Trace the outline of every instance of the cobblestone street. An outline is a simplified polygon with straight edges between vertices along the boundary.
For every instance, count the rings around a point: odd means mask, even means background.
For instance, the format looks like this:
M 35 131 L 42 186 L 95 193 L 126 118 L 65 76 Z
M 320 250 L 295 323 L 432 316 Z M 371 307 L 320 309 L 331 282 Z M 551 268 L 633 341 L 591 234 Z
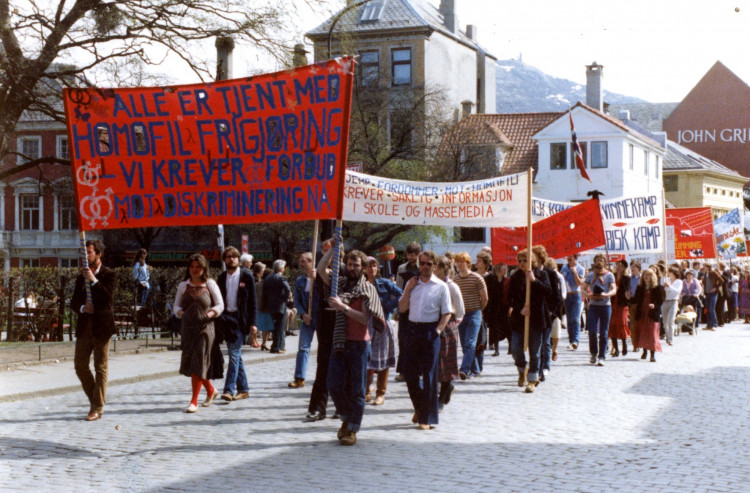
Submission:
M 589 365 L 586 338 L 577 352 L 567 351 L 564 343 L 549 378 L 533 395 L 524 394 L 515 384 L 517 373 L 502 345 L 500 357 L 485 356 L 485 371 L 480 378 L 456 384 L 457 388 L 435 431 L 419 431 L 410 421 L 412 410 L 404 384 L 390 381 L 384 406 L 368 406 L 355 447 L 340 447 L 335 436 L 339 423 L 331 419 L 311 424 L 303 422 L 315 368 L 313 357 L 303 389 L 287 389 L 294 368 L 294 359 L 250 365 L 251 399 L 226 404 L 221 401 L 192 415 L 183 413 L 189 399 L 189 378 L 173 377 L 110 387 L 103 420 L 89 424 L 83 420 L 89 408 L 82 392 L 0 403 L 0 491 L 9 491 L 279 491 L 507 491 L 750 491 L 750 385 L 750 326 L 734 322 L 714 332 L 701 331 L 696 338 L 683 334 L 652 363 L 639 360 L 639 353 L 608 359 L 604 368 Z M 73 372 L 72 362 L 57 367 L 59 372 Z M 122 355 L 137 365 L 144 355 Z M 0 384 L 14 376 L 12 372 L 0 373 Z

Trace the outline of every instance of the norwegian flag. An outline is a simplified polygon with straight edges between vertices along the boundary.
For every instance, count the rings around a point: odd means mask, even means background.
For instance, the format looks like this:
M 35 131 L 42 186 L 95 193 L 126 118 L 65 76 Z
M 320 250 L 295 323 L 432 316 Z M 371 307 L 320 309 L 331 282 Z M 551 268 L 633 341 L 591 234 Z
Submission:
M 586 170 L 581 148 L 577 140 L 574 124 L 572 118 L 572 113 L 569 109 L 569 116 L 571 129 L 572 139 L 572 144 L 574 152 L 575 163 L 581 174 L 581 176 L 591 182 Z

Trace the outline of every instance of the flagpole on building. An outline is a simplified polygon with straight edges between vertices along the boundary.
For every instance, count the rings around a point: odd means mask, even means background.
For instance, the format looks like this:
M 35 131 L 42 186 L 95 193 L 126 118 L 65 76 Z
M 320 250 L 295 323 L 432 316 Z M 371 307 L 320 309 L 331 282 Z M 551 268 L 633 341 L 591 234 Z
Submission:
M 528 168 L 527 181 L 527 256 L 528 260 L 527 265 L 527 272 L 531 271 L 532 257 L 532 191 L 533 169 L 531 166 Z M 528 351 L 529 331 L 530 313 L 527 313 L 524 320 L 524 352 Z M 527 276 L 526 281 L 526 287 L 525 308 L 530 311 L 531 281 Z

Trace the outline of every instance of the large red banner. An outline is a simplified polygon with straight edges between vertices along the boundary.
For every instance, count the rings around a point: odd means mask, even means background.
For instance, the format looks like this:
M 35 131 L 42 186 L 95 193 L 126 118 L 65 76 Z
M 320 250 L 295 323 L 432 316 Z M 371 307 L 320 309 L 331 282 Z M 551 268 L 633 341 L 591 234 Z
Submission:
M 63 93 L 75 185 L 82 230 L 153 226 L 231 224 L 341 218 L 354 63 L 352 57 L 345 57 L 287 71 L 213 83 L 155 88 L 105 89 L 65 89 Z
M 599 201 L 592 199 L 557 213 L 533 224 L 532 231 L 533 245 L 544 245 L 550 257 L 557 259 L 605 245 L 605 238 Z M 515 265 L 517 253 L 527 247 L 527 228 L 492 228 L 491 233 L 493 263 L 503 263 Z
M 705 208 L 689 208 L 665 209 L 665 225 L 674 227 L 675 248 L 675 259 L 705 258 L 716 258 L 715 238 L 711 208 Z

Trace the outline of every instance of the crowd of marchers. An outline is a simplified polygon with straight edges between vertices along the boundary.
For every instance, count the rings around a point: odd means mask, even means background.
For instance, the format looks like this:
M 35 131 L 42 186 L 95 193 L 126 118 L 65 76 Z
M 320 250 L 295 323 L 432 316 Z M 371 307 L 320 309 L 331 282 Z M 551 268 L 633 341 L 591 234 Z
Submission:
M 181 325 L 181 374 L 191 378 L 192 394 L 186 413 L 198 412 L 201 389 L 207 392 L 201 407 L 209 407 L 217 397 L 231 403 L 250 397 L 249 381 L 242 358 L 243 344 L 278 354 L 286 352 L 285 337 L 299 324 L 299 340 L 293 377 L 288 388 L 305 388 L 312 339 L 317 336 L 317 366 L 305 419 L 310 422 L 326 419 L 331 399 L 334 417 L 342 422 L 336 436 L 342 445 L 355 445 L 367 404 L 383 406 L 392 368 L 397 382 L 405 382 L 413 407 L 412 422 L 422 431 L 438 426 L 440 411 L 449 404 L 458 382 L 481 377 L 486 352 L 497 358 L 503 340 L 518 372 L 518 386 L 530 394 L 549 378 L 565 330 L 570 352 L 578 351 L 582 331 L 588 332 L 590 364 L 602 367 L 607 359 L 641 351 L 640 358 L 655 362 L 663 340 L 671 347 L 677 333 L 716 329 L 740 316 L 750 323 L 750 268 L 694 263 L 640 265 L 639 261 L 616 261 L 613 268 L 604 254 L 595 255 L 591 269 L 584 269 L 576 255 L 568 257 L 560 269 L 542 245 L 518 252 L 515 266 L 494 262 L 487 246 L 473 260 L 467 252 L 438 254 L 413 242 L 406 247 L 407 262 L 399 266 L 394 276 L 382 276 L 380 262 L 357 249 L 335 256 L 343 239 L 336 237 L 323 243 L 317 264 L 311 251 L 299 255 L 300 275 L 291 285 L 285 275 L 286 261 L 276 259 L 271 268 L 230 246 L 222 252 L 225 269 L 216 280 L 210 278 L 207 260 L 199 253 L 189 256 L 183 282 L 178 286 L 173 311 Z M 112 313 L 115 273 L 101 264 L 105 245 L 95 240 L 87 242 L 87 264 L 77 279 L 71 306 L 80 310 L 76 330 L 75 368 L 91 404 L 88 421 L 100 420 L 106 399 L 108 345 L 114 330 Z M 148 287 L 145 250 L 136 259 L 133 278 L 145 291 Z M 228 363 L 225 371 L 221 344 L 226 344 Z M 221 392 L 210 381 L 224 378 Z M 93 352 L 94 375 L 88 366 Z

